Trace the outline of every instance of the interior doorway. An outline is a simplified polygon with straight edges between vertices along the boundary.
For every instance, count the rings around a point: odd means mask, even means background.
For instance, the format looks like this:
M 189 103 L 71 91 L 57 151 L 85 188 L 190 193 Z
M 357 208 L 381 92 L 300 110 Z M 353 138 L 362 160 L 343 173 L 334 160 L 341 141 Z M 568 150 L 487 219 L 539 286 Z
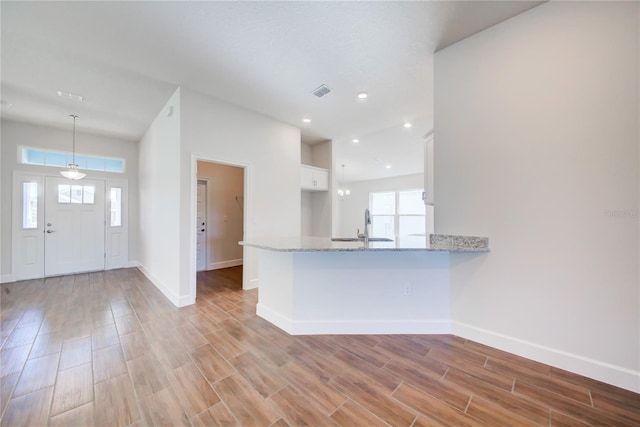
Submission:
M 196 271 L 205 271 L 244 265 L 243 248 L 237 243 L 243 239 L 245 222 L 244 198 L 245 178 L 245 168 L 217 162 L 198 160 L 197 166 L 196 219 Z

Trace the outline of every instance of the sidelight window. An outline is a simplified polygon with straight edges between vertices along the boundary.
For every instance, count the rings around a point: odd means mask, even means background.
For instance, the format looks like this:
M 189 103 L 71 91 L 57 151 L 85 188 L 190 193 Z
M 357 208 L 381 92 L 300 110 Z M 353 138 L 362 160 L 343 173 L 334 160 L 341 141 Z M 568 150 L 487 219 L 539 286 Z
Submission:
M 110 189 L 110 227 L 117 227 L 122 226 L 122 189 L 114 187 Z
M 38 218 L 38 182 L 23 182 L 23 216 L 22 220 L 24 229 L 33 229 L 37 228 Z

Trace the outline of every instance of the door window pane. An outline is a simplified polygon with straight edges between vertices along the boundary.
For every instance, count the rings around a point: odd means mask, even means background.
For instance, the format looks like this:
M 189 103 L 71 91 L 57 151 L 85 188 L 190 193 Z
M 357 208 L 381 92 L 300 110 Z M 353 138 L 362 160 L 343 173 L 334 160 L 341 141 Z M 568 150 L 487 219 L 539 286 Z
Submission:
M 82 199 L 83 187 L 80 185 L 72 185 L 71 188 L 71 203 L 74 204 L 80 204 L 82 203 Z
M 424 203 L 422 199 L 422 190 L 410 190 L 406 191 L 399 191 L 399 201 L 398 214 L 404 214 L 425 215 L 425 207 Z
M 83 189 L 83 203 L 86 204 L 93 204 L 94 202 L 94 198 L 95 190 L 94 186 L 84 186 Z
M 38 191 L 38 186 L 37 182 L 23 182 L 23 229 L 33 229 L 37 228 L 37 213 Z
M 371 193 L 371 213 L 375 215 L 388 214 L 395 214 L 395 192 L 385 192 L 383 193 Z
M 69 185 L 58 185 L 58 203 L 70 203 L 71 199 L 71 186 Z
M 121 198 L 122 194 L 122 188 L 110 188 L 110 215 L 111 213 L 110 223 L 111 227 L 117 227 L 122 225 L 122 202 Z

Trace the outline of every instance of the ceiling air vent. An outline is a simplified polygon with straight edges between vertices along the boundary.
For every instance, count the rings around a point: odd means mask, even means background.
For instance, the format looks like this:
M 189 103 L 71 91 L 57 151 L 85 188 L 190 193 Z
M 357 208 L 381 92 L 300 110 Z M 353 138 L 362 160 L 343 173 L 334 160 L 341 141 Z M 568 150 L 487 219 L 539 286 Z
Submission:
M 331 92 L 331 89 L 326 86 L 324 84 L 320 86 L 312 91 L 311 93 L 317 97 L 320 98 L 327 94 Z

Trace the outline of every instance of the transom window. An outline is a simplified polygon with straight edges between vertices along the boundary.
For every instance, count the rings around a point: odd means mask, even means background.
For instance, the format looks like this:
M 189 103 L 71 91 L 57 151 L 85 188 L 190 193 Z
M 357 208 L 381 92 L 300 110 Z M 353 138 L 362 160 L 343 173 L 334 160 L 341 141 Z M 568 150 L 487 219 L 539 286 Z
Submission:
M 58 167 L 66 168 L 73 160 L 73 154 L 69 152 L 47 150 L 25 147 L 21 147 L 21 163 L 25 164 Z M 125 163 L 124 159 L 76 154 L 75 161 L 79 169 L 120 173 L 124 173 L 125 169 Z
M 374 192 L 370 193 L 370 210 L 372 218 L 371 236 L 380 237 L 396 238 L 400 236 L 406 236 L 425 233 L 425 206 L 422 199 L 423 189 L 412 189 L 410 190 L 384 192 Z

